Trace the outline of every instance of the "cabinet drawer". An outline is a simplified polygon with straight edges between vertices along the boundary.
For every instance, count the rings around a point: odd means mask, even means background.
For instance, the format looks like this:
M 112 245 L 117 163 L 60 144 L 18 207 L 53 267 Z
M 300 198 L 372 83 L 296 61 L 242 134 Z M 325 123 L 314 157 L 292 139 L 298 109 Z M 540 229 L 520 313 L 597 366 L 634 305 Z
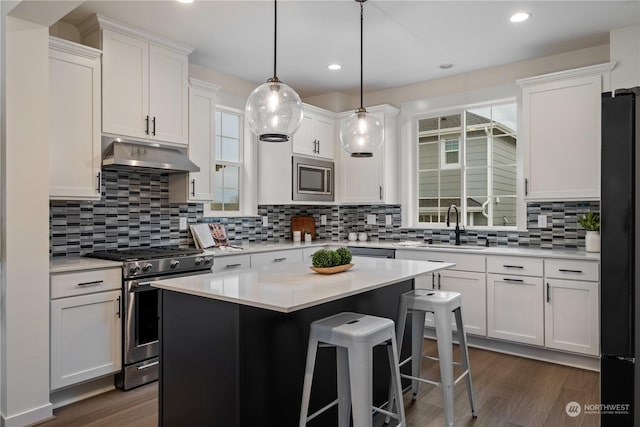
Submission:
M 457 264 L 448 270 L 466 271 L 485 272 L 485 256 L 449 252 L 414 250 L 408 250 L 396 249 L 396 258 L 400 259 L 419 260 L 435 262 L 449 262 Z
M 251 255 L 251 267 L 259 267 L 274 264 L 279 264 L 298 263 L 302 261 L 302 250 L 298 249 L 296 250 L 288 250 L 276 251 L 254 254 Z
M 492 256 L 487 258 L 487 272 L 492 273 L 512 275 L 541 276 L 543 275 L 543 260 L 541 259 L 521 257 L 506 257 Z
M 545 268 L 545 277 L 550 278 L 554 278 L 574 280 L 599 281 L 599 262 L 569 260 L 545 260 L 544 264 Z
M 221 272 L 233 270 L 245 269 L 250 268 L 251 264 L 251 255 L 231 255 L 229 256 L 222 256 L 214 257 L 214 264 L 211 272 Z
M 51 295 L 51 299 L 87 294 L 111 290 L 120 290 L 122 287 L 122 272 L 121 268 L 109 268 L 111 269 L 87 270 L 64 273 L 52 274 L 50 277 Z

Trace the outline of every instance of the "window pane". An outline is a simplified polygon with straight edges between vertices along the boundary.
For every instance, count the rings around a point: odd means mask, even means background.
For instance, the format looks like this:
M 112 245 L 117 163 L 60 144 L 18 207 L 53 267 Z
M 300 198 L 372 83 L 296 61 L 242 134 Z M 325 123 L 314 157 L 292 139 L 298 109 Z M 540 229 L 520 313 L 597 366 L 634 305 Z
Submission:
M 467 197 L 467 225 L 484 226 L 489 225 L 488 216 L 489 203 L 486 203 L 488 199 L 487 197 Z
M 239 116 L 236 114 L 231 114 L 222 112 L 222 126 L 220 134 L 226 137 L 238 139 L 239 137 Z
M 516 195 L 516 166 L 494 167 L 492 176 L 493 194 L 496 195 Z
M 438 118 L 431 118 L 427 119 L 422 119 L 418 121 L 418 125 L 419 131 L 420 133 L 428 131 L 433 131 L 438 129 Z
M 446 140 L 445 145 L 445 150 L 448 151 L 455 151 L 459 150 L 459 141 L 457 140 Z
M 216 111 L 215 114 L 215 131 L 216 135 L 220 135 L 222 130 L 222 112 L 218 111 Z
M 418 185 L 419 189 L 419 198 L 428 197 L 438 197 L 438 171 L 431 171 L 429 172 L 420 172 Z
M 487 167 L 487 140 L 485 136 L 481 138 L 467 139 L 466 152 L 466 165 L 469 167 Z
M 516 226 L 516 200 L 515 196 L 510 197 L 501 196 L 492 198 L 493 208 L 493 226 Z
M 517 108 L 515 103 L 501 105 L 492 107 L 492 112 L 494 127 L 500 128 L 508 131 L 515 134 L 517 131 Z
M 481 108 L 470 109 L 466 113 L 466 125 L 468 131 L 479 130 L 483 130 L 491 125 L 491 107 L 485 107 Z
M 240 162 L 240 145 L 238 139 L 234 139 L 223 137 L 222 140 L 222 145 L 221 154 L 219 160 L 231 162 Z
M 439 149 L 439 143 L 435 143 L 431 144 L 421 144 L 418 146 L 419 162 L 418 166 L 419 170 L 434 169 L 438 169 Z
M 461 118 L 459 114 L 454 115 L 444 116 L 440 118 L 440 130 L 447 129 L 460 128 L 461 124 Z
M 516 165 L 516 139 L 510 136 L 505 136 L 500 137 L 498 136 L 493 136 L 493 165 Z
M 459 153 L 456 151 L 452 152 L 447 152 L 446 155 L 446 163 L 449 164 L 458 164 L 459 162 Z
M 468 168 L 466 175 L 467 196 L 478 196 L 485 197 L 488 195 L 487 176 L 487 168 Z
M 222 144 L 220 136 L 216 136 L 215 139 L 215 158 L 217 159 L 221 159 Z
M 441 192 L 440 197 L 460 197 L 461 193 L 461 175 L 459 169 L 454 169 L 450 170 L 444 170 L 440 171 L 441 187 Z
M 233 166 L 225 166 L 223 173 L 223 180 L 224 184 L 223 187 L 227 189 L 232 188 L 237 189 L 239 186 L 239 167 Z

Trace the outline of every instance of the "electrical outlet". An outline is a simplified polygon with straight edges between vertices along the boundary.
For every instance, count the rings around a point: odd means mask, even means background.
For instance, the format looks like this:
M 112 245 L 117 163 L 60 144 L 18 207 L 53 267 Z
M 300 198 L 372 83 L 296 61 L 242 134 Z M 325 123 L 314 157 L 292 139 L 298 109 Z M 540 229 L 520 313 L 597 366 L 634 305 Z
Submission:
M 262 216 L 262 226 L 266 226 L 265 227 L 269 225 L 268 216 Z
M 393 224 L 393 219 L 392 215 L 386 215 L 385 218 L 385 223 L 388 227 L 389 226 Z
M 377 218 L 375 214 L 367 214 L 367 225 L 376 225 L 377 223 Z
M 182 231 L 187 230 L 188 226 L 186 217 L 180 217 L 179 220 L 179 230 Z
M 545 215 L 538 215 L 537 220 L 539 229 L 540 228 L 546 228 L 547 226 L 547 216 Z
M 320 216 L 320 224 L 322 225 L 326 225 L 327 223 L 327 216 L 323 214 L 323 215 Z

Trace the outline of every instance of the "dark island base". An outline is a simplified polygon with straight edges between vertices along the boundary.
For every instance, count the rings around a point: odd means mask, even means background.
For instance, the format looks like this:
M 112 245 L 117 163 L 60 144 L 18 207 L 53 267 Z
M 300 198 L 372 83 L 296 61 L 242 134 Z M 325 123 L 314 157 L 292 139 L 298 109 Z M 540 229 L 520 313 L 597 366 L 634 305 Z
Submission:
M 400 294 L 413 289 L 413 279 L 343 299 L 287 314 L 163 290 L 161 301 L 159 422 L 162 427 L 187 426 L 255 427 L 298 426 L 310 322 L 341 312 L 350 311 L 396 319 Z M 310 407 L 311 413 L 336 399 L 335 348 L 318 349 Z M 386 350 L 381 347 L 374 349 L 374 404 L 380 405 L 387 401 L 389 374 Z M 308 423 L 310 427 L 329 427 L 337 424 L 337 412 L 334 408 Z M 410 340 L 406 339 L 402 349 L 403 359 L 410 355 Z M 410 317 L 405 331 L 410 331 Z

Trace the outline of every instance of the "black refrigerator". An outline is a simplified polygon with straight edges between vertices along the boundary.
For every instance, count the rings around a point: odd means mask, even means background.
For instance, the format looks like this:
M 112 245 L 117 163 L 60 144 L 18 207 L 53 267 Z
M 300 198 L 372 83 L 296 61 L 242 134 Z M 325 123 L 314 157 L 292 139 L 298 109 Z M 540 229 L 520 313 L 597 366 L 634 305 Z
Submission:
M 636 173 L 640 140 L 638 128 L 640 121 L 640 88 L 615 90 L 615 96 L 611 93 L 604 93 L 602 101 L 601 238 L 600 334 L 601 340 L 601 377 L 600 381 L 601 427 L 640 427 L 640 361 L 638 351 L 640 344 L 640 291 L 636 266 L 640 264 L 640 249 L 638 245 L 640 227 L 636 227 L 640 213 L 640 197 L 636 194 L 640 187 L 640 170 Z

